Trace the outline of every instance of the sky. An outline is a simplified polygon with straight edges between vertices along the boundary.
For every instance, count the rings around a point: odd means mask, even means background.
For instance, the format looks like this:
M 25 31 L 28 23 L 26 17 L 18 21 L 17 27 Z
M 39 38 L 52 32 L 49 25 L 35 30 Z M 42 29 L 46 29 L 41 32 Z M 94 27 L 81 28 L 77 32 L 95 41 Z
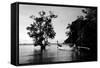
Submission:
M 77 18 L 77 16 L 83 15 L 84 17 L 84 13 L 82 13 L 82 9 L 83 9 L 85 8 L 70 7 L 63 7 L 51 6 L 47 6 L 33 5 L 28 5 L 20 4 L 19 7 L 19 43 L 32 43 L 32 41 L 33 43 L 32 38 L 30 38 L 28 34 L 27 35 L 28 30 L 26 30 L 26 27 L 30 25 L 33 21 L 34 20 L 30 18 L 31 15 L 38 16 L 38 12 L 43 10 L 44 11 L 45 11 L 48 16 L 49 12 L 50 11 L 51 11 L 55 14 L 59 16 L 58 17 L 52 20 L 53 25 L 54 29 L 54 30 L 56 33 L 56 34 L 55 38 L 51 40 L 50 38 L 49 40 L 50 42 L 54 42 L 58 40 L 59 42 L 63 42 L 67 37 L 65 33 L 67 31 L 66 28 L 70 22 L 71 24 L 73 20 L 74 22 Z

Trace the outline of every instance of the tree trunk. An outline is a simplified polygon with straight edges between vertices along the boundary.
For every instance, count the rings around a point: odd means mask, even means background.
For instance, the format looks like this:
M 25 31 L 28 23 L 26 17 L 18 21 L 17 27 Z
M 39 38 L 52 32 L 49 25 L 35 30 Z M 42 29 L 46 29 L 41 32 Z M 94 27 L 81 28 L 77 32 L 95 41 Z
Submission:
M 42 49 L 45 50 L 45 47 L 47 46 L 42 46 Z
M 42 53 L 44 49 L 45 51 L 45 46 L 43 44 L 41 47 L 41 51 Z

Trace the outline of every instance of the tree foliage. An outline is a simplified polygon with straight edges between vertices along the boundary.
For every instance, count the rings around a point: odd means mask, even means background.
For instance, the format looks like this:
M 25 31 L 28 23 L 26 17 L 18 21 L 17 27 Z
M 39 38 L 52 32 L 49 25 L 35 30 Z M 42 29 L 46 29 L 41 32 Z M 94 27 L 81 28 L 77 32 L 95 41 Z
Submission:
M 35 46 L 40 45 L 40 46 L 44 46 L 47 45 L 48 41 L 48 37 L 49 38 L 53 39 L 54 38 L 56 34 L 53 28 L 52 20 L 53 18 L 57 18 L 57 15 L 53 14 L 50 10 L 49 13 L 49 15 L 46 15 L 46 12 L 42 11 L 39 12 L 39 17 L 35 17 L 34 15 L 30 16 L 31 19 L 33 19 L 33 23 L 31 24 L 29 24 L 31 25 L 26 28 L 29 32 L 27 33 L 29 36 L 30 37 L 33 39 L 34 43 Z
M 79 46 L 84 46 L 92 48 L 94 48 L 91 46 L 96 45 L 97 41 L 96 43 L 97 39 L 97 9 L 95 8 L 85 8 L 85 9 L 81 11 L 85 14 L 87 15 L 85 17 L 81 16 L 77 16 L 79 17 L 74 21 L 73 20 L 72 24 L 68 25 L 67 28 L 68 29 L 70 29 L 70 31 L 65 33 L 69 36 L 64 42 L 67 43 L 73 43 Z

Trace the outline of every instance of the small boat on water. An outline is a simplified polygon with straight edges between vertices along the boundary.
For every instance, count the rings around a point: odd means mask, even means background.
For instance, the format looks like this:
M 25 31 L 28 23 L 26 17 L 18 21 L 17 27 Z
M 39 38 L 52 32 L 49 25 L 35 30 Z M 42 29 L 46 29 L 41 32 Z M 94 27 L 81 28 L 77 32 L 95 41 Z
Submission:
M 57 42 L 57 48 L 61 50 L 72 50 L 76 47 L 73 46 L 73 47 L 68 46 L 70 45 L 62 44 L 58 43 L 58 40 Z
M 58 47 L 58 49 L 63 50 L 73 50 L 75 48 L 67 46 L 65 47 Z

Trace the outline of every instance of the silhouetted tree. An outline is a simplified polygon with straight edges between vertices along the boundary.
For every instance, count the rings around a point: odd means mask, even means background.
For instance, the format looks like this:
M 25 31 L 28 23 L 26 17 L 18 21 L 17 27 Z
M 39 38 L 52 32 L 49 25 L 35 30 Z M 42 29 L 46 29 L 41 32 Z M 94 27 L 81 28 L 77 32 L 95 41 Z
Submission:
M 78 46 L 83 46 L 91 48 L 91 50 L 95 51 L 96 52 L 95 50 L 97 49 L 96 45 L 97 47 L 97 8 L 86 8 L 83 10 L 81 11 L 87 15 L 85 17 L 81 16 L 77 16 L 79 17 L 69 25 L 68 24 L 67 29 L 70 29 L 70 31 L 65 33 L 69 36 L 65 41 L 65 43 L 73 43 L 77 45 Z
M 77 19 L 70 24 L 67 24 L 69 25 L 65 28 L 70 30 L 65 32 L 68 37 L 64 42 L 65 43 L 71 43 L 75 44 L 76 41 L 78 37 L 78 31 L 80 31 L 82 27 L 81 26 L 83 20 L 84 20 L 83 16 L 78 16 Z M 81 23 L 81 24 L 80 25 L 80 23 Z M 80 29 L 80 27 L 81 27 L 81 28 Z
M 27 30 L 29 30 L 28 35 L 33 39 L 34 43 L 35 47 L 36 46 L 40 45 L 41 46 L 41 50 L 44 50 L 46 45 L 48 45 L 48 38 L 54 39 L 52 38 L 54 38 L 56 34 L 54 30 L 53 31 L 53 27 L 52 24 L 53 26 L 52 21 L 53 18 L 57 18 L 57 15 L 53 14 L 50 10 L 49 13 L 51 15 L 46 15 L 46 12 L 42 11 L 39 12 L 39 17 L 36 17 L 33 15 L 29 17 L 32 18 L 34 20 L 32 24 L 29 24 L 31 25 L 27 27 Z
M 83 43 L 87 44 L 87 45 L 91 50 L 92 57 L 95 59 L 97 59 L 97 8 L 93 8 L 95 7 L 91 8 L 87 8 L 84 10 L 82 11 L 86 14 L 86 18 L 85 16 L 87 23 L 87 25 L 85 27 L 83 32 L 84 32 L 82 40 Z

